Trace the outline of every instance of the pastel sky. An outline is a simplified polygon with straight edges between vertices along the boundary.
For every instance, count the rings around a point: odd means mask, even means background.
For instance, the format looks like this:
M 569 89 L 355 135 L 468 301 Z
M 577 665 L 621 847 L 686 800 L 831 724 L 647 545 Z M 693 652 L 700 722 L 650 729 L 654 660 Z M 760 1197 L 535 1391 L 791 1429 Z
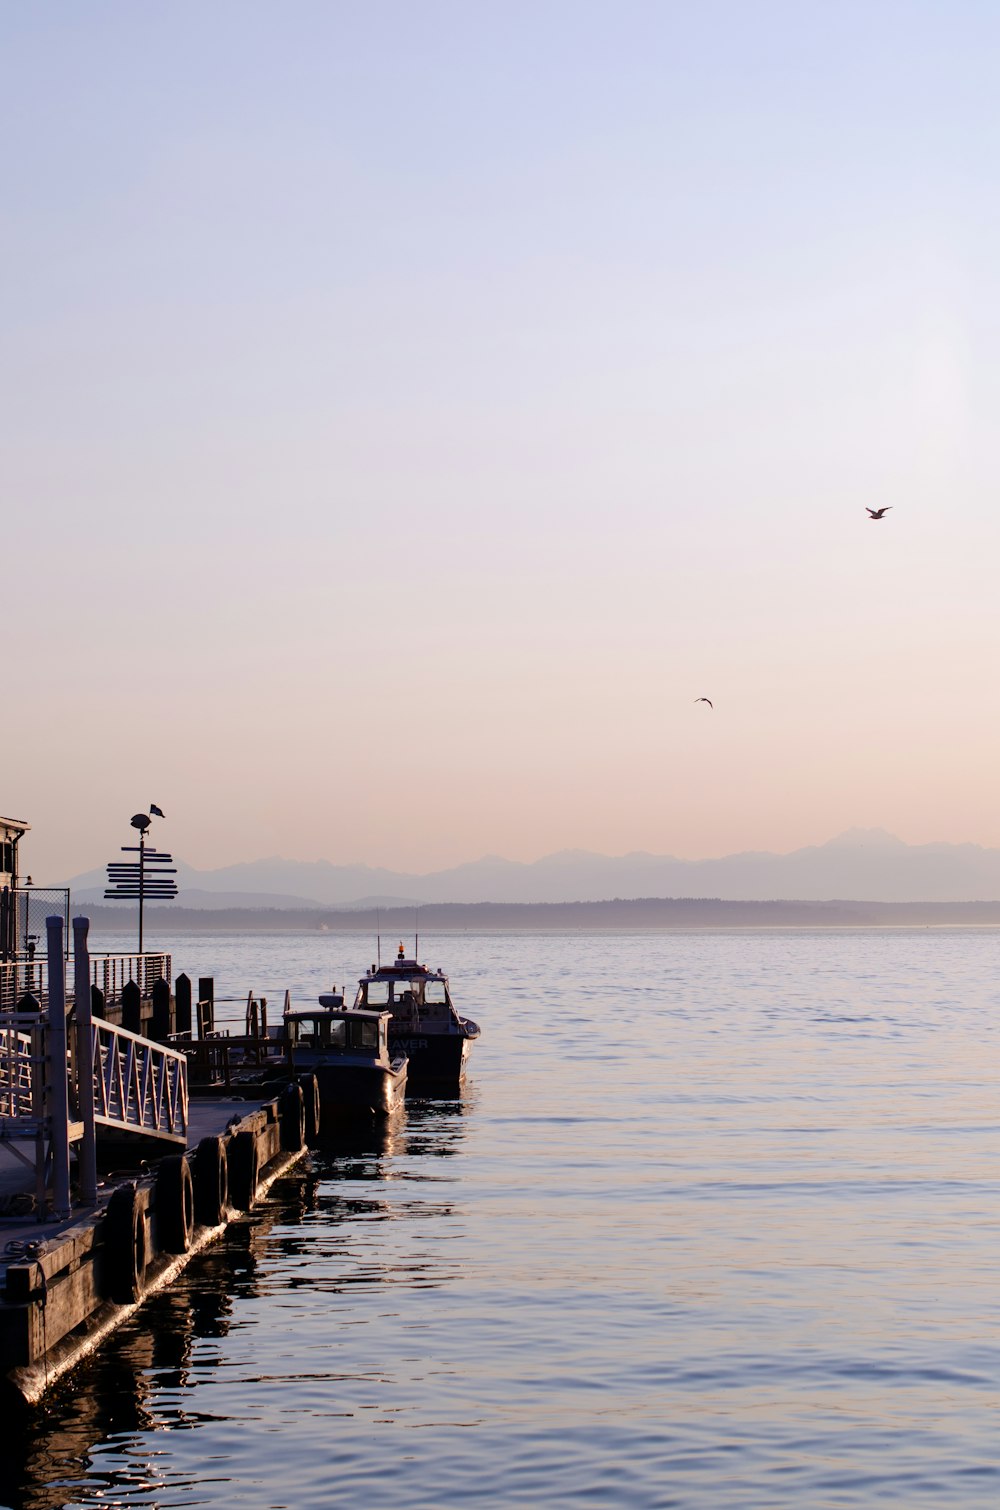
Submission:
M 109 859 L 150 800 L 168 813 L 158 840 L 201 868 L 271 854 L 427 870 L 492 852 L 527 860 L 564 847 L 703 855 L 822 842 L 845 827 L 882 825 L 906 839 L 1000 843 L 998 635 L 1000 342 L 999 7 L 967 0 L 440 3 L 436 0 L 109 4 L 4 6 L 0 15 L 4 334 L 2 587 L 6 680 L 0 811 L 31 821 L 30 869 L 51 881 Z M 875 525 L 865 506 L 893 506 Z

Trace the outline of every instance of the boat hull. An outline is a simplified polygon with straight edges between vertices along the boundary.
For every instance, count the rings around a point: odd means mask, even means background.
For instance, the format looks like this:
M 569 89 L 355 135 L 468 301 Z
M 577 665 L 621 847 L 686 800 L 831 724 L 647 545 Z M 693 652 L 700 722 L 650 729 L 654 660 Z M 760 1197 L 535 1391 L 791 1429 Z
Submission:
M 316 1074 L 321 1110 L 321 1123 L 342 1122 L 365 1116 L 387 1117 L 403 1104 L 408 1077 L 408 1068 L 405 1061 L 401 1068 L 394 1069 L 375 1065 L 355 1065 L 332 1062 L 300 1063 L 304 1056 L 298 1055 L 297 1064 L 301 1069 Z
M 468 1057 L 473 1039 L 460 1033 L 437 1034 L 422 1032 L 396 1032 L 390 1023 L 389 1034 L 390 1051 L 394 1054 L 405 1055 L 410 1063 L 406 1089 L 410 1092 L 456 1089 L 460 1087 L 465 1077 Z

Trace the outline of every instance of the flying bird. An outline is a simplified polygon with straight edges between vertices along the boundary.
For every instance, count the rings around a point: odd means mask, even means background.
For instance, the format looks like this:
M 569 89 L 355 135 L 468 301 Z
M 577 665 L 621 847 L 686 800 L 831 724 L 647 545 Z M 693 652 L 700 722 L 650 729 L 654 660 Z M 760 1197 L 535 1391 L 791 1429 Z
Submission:
M 714 709 L 714 705 L 710 699 L 706 697 L 699 697 L 694 700 L 695 703 L 703 702 L 708 704 L 709 707 Z
M 883 518 L 884 514 L 894 506 L 885 506 L 876 510 L 871 509 L 866 506 L 868 514 L 872 520 L 879 520 Z
M 151 804 L 149 811 L 151 816 L 158 816 L 162 818 L 165 816 L 161 809 L 156 804 Z

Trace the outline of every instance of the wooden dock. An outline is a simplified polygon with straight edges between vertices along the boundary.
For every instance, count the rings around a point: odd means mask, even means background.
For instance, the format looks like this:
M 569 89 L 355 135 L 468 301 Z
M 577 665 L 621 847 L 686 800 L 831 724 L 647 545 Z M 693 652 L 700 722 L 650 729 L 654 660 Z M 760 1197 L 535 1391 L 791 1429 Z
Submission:
M 39 1221 L 33 1210 L 33 1180 L 8 1145 L 0 1144 L 0 1375 L 6 1387 L 28 1402 L 38 1402 L 47 1387 L 89 1353 L 149 1295 L 171 1283 L 194 1255 L 218 1236 L 233 1217 L 249 1209 L 275 1179 L 306 1152 L 308 1135 L 315 1133 L 318 1099 L 312 1076 L 289 1082 L 276 1097 L 272 1090 L 190 1100 L 188 1115 L 188 1146 L 132 1170 L 108 1175 L 99 1185 L 95 1207 L 76 1206 L 66 1217 Z
M 315 1075 L 297 1075 L 259 1015 L 247 1010 L 252 1032 L 247 1039 L 214 1034 L 211 981 L 201 981 L 195 1015 L 190 982 L 182 975 L 170 991 L 169 961 L 147 972 L 147 957 L 89 959 L 87 919 L 74 919 L 73 992 L 67 991 L 62 918 L 47 917 L 48 948 L 45 962 L 17 962 L 7 970 L 7 997 L 0 1012 L 0 1386 L 32 1403 L 150 1295 L 165 1286 L 237 1215 L 250 1209 L 272 1181 L 303 1155 L 319 1127 L 319 1096 Z

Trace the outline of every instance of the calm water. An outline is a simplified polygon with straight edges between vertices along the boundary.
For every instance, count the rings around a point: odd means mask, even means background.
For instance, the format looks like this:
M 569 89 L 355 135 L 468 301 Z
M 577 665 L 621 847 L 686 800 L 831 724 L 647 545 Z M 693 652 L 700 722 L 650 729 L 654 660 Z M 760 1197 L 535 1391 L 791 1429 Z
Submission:
M 159 1298 L 22 1424 L 5 1456 L 0 1495 L 8 1505 L 320 1507 L 593 1506 L 996 1506 L 1000 1501 L 1000 934 L 927 932 L 448 937 L 421 945 L 428 962 L 448 967 L 460 1008 L 483 1024 L 463 1100 L 415 1103 L 385 1139 L 323 1149 Z M 360 971 L 372 957 L 368 937 L 318 936 L 187 940 L 175 948 L 175 968 L 215 975 L 220 995 L 262 990 L 278 1005 L 286 983 L 301 1000 Z

